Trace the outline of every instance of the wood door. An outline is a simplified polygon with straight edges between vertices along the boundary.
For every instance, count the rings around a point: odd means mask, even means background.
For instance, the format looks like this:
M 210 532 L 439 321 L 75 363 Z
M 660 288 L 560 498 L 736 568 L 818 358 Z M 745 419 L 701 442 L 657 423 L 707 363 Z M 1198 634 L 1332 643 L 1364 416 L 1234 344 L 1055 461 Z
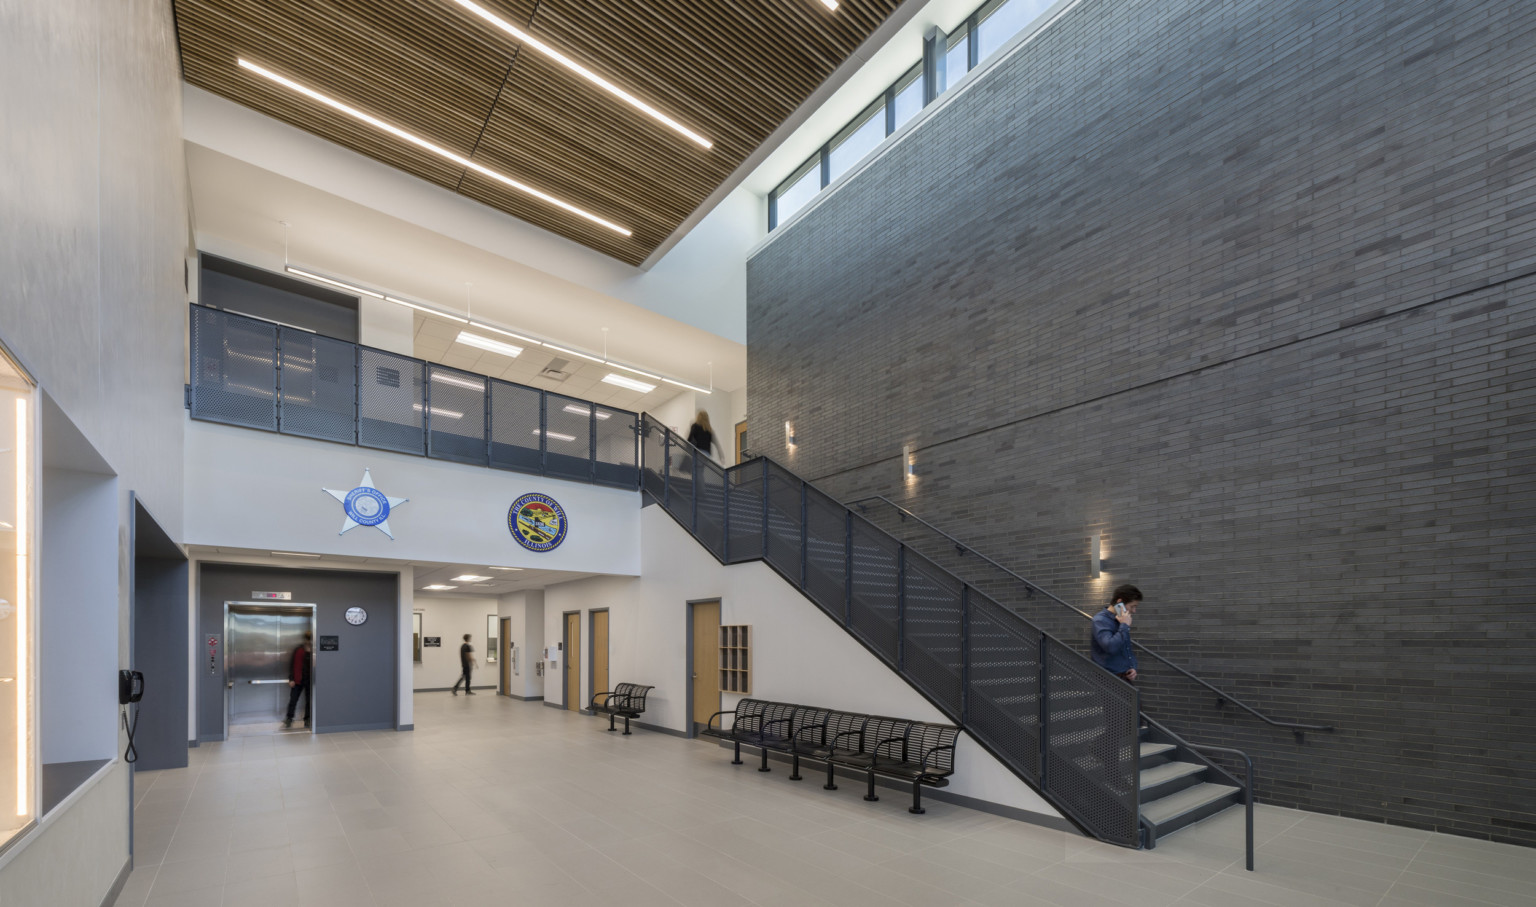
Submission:
M 592 657 L 592 693 L 611 691 L 609 672 L 609 611 L 591 611 Z
M 567 710 L 581 711 L 582 706 L 580 689 L 580 613 L 571 613 L 566 615 L 565 664 L 565 694 Z
M 743 420 L 735 425 L 735 462 L 738 466 L 743 460 L 744 455 L 743 453 L 746 443 L 747 420 Z
M 716 601 L 692 604 L 692 667 L 693 721 L 700 726 L 707 724 L 713 714 L 720 710 L 720 695 L 718 658 L 719 650 L 720 603 Z
M 499 652 L 501 684 L 501 695 L 512 695 L 511 653 L 511 643 L 510 638 L 511 618 L 501 618 L 499 622 L 500 629 L 499 636 Z

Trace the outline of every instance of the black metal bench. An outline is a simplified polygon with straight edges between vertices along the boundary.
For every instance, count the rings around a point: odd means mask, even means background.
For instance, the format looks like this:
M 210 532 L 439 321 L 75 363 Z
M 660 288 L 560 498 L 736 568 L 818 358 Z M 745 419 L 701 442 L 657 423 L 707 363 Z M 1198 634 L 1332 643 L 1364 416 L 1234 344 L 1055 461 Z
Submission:
M 827 770 L 825 789 L 836 790 L 835 773 L 837 765 L 865 773 L 868 785 L 865 800 L 876 801 L 875 780 L 877 775 L 912 784 L 913 803 L 908 811 L 918 814 L 926 812 L 921 804 L 921 786 L 945 787 L 954 770 L 954 753 L 960 729 L 956 726 L 899 719 L 745 698 L 734 710 L 719 712 L 711 717 L 704 734 L 734 742 L 733 764 L 742 764 L 740 750 L 742 743 L 760 748 L 762 761 L 759 771 L 770 771 L 767 763 L 769 750 L 789 753 L 792 764 L 791 780 L 800 780 L 800 760 L 825 763 Z M 731 728 L 715 727 L 715 718 L 733 715 Z
M 625 721 L 623 735 L 630 735 L 630 719 L 637 719 L 645 712 L 647 694 L 654 686 L 627 683 L 620 683 L 612 690 L 594 694 L 590 704 L 591 711 L 598 714 L 605 713 L 610 715 L 610 731 L 616 730 L 615 721 L 616 717 L 623 717 Z

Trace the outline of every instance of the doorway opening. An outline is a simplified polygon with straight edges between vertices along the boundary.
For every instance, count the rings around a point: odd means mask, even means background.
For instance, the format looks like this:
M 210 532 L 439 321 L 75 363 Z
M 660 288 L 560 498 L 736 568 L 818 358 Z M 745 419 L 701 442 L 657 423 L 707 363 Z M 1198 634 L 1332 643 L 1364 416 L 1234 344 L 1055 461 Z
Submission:
M 500 670 L 500 684 L 499 695 L 512 696 L 512 661 L 511 618 L 500 618 L 499 648 Z
M 609 671 L 610 644 L 609 637 L 609 611 L 604 609 L 590 611 L 590 643 L 591 649 L 589 654 L 590 674 L 589 678 L 590 698 L 598 693 L 611 691 Z
M 225 602 L 225 632 L 226 736 L 231 737 L 313 732 L 315 709 L 315 604 L 274 605 L 249 602 Z M 298 674 L 308 680 L 296 687 L 292 684 L 298 662 Z M 287 727 L 289 705 L 295 706 L 291 727 Z M 299 654 L 307 640 L 312 644 L 306 657 Z
M 564 672 L 564 693 L 566 709 L 573 711 L 582 711 L 582 705 L 580 701 L 580 658 L 581 616 L 580 612 L 565 612 L 565 623 L 564 654 L 566 660 Z

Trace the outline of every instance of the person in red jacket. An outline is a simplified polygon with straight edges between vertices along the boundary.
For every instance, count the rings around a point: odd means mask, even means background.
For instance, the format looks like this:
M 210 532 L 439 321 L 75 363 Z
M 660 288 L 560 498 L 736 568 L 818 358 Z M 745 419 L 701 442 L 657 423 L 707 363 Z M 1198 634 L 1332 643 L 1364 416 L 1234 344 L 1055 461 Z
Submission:
M 313 663 L 312 654 L 312 635 L 305 632 L 303 643 L 295 649 L 290 659 L 290 696 L 283 728 L 290 728 L 293 722 L 298 701 L 302 694 L 305 704 L 304 719 L 305 728 L 310 726 L 312 697 L 310 693 Z

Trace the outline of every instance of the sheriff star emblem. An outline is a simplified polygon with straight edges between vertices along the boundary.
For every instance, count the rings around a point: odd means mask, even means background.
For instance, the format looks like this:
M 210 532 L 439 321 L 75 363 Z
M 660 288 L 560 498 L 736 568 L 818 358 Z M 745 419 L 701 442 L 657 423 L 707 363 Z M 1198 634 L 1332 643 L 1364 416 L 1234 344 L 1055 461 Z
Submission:
M 338 536 L 357 526 L 372 526 L 377 528 L 393 541 L 394 537 L 389 528 L 388 519 L 393 508 L 408 501 L 408 498 L 392 498 L 375 489 L 369 470 L 365 468 L 365 473 L 359 486 L 347 491 L 326 488 L 321 489 L 342 504 L 346 516 Z

